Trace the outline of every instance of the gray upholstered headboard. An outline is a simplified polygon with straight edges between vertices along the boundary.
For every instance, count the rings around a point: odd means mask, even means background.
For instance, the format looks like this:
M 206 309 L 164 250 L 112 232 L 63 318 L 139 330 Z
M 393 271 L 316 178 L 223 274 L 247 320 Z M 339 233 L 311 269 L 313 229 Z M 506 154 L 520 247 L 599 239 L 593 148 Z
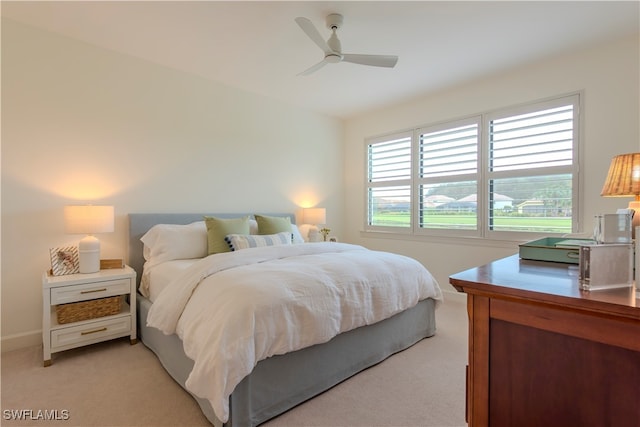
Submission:
M 139 285 L 144 262 L 143 251 L 143 245 L 140 239 L 150 228 L 157 224 L 188 224 L 197 221 L 203 220 L 203 216 L 214 216 L 220 218 L 235 218 L 250 215 L 253 219 L 253 214 L 243 213 L 132 213 L 128 215 L 129 217 L 129 245 L 128 250 L 129 258 L 128 263 L 137 273 L 137 280 Z M 266 213 L 263 215 L 274 216 L 289 217 L 292 223 L 295 223 L 295 215 L 288 213 Z

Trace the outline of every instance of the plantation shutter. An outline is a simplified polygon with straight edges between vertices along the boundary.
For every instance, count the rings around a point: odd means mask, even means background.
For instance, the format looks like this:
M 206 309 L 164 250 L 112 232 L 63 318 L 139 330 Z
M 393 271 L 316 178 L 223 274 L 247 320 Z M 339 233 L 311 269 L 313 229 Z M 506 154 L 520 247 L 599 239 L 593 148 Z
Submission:
M 409 228 L 411 224 L 411 147 L 412 133 L 403 133 L 373 140 L 367 142 L 367 222 L 368 226 L 403 228 Z
M 490 126 L 490 147 L 491 171 L 517 170 L 571 165 L 573 160 L 573 105 L 566 105 L 557 108 L 553 108 L 501 119 L 492 120 Z
M 574 131 L 577 100 L 573 98 L 566 98 L 558 101 L 534 105 L 520 111 L 504 111 L 501 115 L 488 119 L 489 154 L 488 183 L 488 231 L 504 231 L 570 233 L 574 230 L 573 218 L 574 178 L 577 174 L 574 165 Z
M 442 125 L 419 129 L 418 133 L 419 137 L 418 206 L 418 225 L 420 229 L 440 230 L 477 230 L 478 223 L 477 218 L 478 203 L 477 198 L 477 178 L 479 167 L 479 130 L 480 116 L 471 119 Z

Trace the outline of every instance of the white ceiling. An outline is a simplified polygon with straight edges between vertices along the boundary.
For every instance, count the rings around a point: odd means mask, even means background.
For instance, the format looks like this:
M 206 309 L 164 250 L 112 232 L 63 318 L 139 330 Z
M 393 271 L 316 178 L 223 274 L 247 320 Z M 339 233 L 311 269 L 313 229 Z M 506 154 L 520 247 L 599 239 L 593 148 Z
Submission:
M 639 2 L 635 1 L 495 1 L 408 1 L 354 1 L 291 2 L 287 1 L 198 1 L 26 2 L 1 1 L 2 16 L 220 82 L 328 115 L 345 118 L 375 108 L 409 99 L 546 57 L 640 32 Z M 302 31 L 293 20 L 300 15 L 309 18 L 327 39 L 330 34 L 324 24 L 328 13 L 341 13 L 345 23 L 338 33 L 345 53 L 399 55 L 398 65 L 392 69 L 365 66 L 347 63 L 330 64 L 310 76 L 296 75 L 324 58 L 323 53 Z

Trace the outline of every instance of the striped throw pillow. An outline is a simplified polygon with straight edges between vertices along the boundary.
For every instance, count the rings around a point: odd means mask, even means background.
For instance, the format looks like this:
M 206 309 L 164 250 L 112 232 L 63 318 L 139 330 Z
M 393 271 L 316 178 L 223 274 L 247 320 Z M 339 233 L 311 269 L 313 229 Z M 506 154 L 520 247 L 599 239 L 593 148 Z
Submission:
M 230 250 L 233 251 L 249 248 L 258 247 L 284 245 L 290 245 L 292 241 L 292 232 L 281 232 L 275 234 L 263 235 L 228 234 L 225 238 L 225 240 L 229 246 Z

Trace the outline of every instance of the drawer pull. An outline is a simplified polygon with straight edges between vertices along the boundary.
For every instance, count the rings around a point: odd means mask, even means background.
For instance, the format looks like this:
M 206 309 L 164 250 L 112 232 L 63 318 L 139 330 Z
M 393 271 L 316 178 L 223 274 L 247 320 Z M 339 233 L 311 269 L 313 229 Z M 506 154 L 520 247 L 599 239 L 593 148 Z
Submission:
M 90 331 L 87 331 L 81 332 L 81 335 L 87 335 L 99 332 L 102 332 L 107 330 L 107 327 L 104 327 L 102 328 Z
M 102 289 L 98 289 L 82 291 L 79 293 L 84 294 L 99 292 L 103 292 L 107 290 L 107 288 L 100 288 Z

